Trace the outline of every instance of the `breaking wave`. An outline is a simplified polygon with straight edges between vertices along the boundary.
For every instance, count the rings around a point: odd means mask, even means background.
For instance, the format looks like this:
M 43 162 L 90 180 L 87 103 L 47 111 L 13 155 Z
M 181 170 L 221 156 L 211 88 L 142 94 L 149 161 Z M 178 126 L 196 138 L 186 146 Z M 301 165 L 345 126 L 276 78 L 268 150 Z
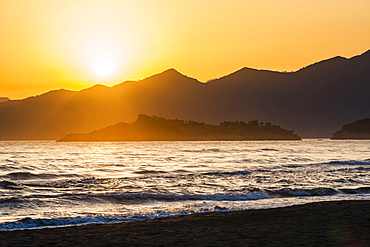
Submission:
M 26 217 L 23 219 L 13 222 L 6 222 L 0 224 L 0 230 L 10 230 L 21 229 L 40 228 L 44 228 L 48 227 L 51 228 L 55 227 L 78 226 L 89 224 L 102 224 L 111 223 L 126 222 L 131 220 L 113 217 L 105 217 L 101 216 L 91 217 L 83 217 L 77 216 L 79 217 L 60 218 L 48 219 L 34 219 L 30 217 Z

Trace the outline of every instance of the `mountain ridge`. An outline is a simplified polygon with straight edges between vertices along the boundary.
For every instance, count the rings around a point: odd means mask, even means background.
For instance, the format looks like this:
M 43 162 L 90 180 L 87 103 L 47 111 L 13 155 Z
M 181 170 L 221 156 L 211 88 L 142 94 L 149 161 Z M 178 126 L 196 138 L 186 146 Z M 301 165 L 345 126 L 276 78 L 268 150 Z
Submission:
M 109 86 L 101 84 L 96 84 L 90 87 L 80 90 L 80 91 L 87 90 L 96 86 L 101 86 L 111 88 L 119 86 L 125 83 L 138 83 L 156 76 L 169 73 L 176 73 L 181 76 L 193 79 L 201 83 L 206 83 L 210 82 L 227 77 L 234 74 L 245 71 L 262 72 L 270 72 L 280 74 L 293 74 L 298 72 L 302 70 L 316 65 L 334 60 L 353 60 L 358 58 L 362 58 L 369 57 L 366 59 L 370 59 L 370 49 L 360 54 L 349 58 L 340 56 L 336 56 L 313 63 L 303 67 L 295 71 L 288 72 L 282 71 L 277 71 L 265 69 L 259 69 L 248 67 L 243 67 L 235 71 L 223 76 L 216 78 L 211 79 L 206 82 L 202 82 L 195 78 L 186 75 L 180 72 L 174 68 L 170 68 L 158 73 L 149 76 L 137 81 L 131 80 L 124 81 L 119 83 L 112 86 Z M 69 90 L 61 88 L 62 89 L 51 90 L 41 94 L 20 99 L 15 100 L 22 100 L 43 95 L 53 91 L 63 90 L 73 92 L 79 92 L 73 90 Z M 3 100 L 7 100 L 16 101 L 6 97 L 0 97 L 0 103 L 2 99 Z
M 223 77 L 204 83 L 182 74 L 174 69 L 169 69 L 139 81 L 126 81 L 111 87 L 98 85 L 80 91 L 56 90 L 21 100 L 11 100 L 0 104 L 0 140 L 25 139 L 58 139 L 69 133 L 88 132 L 121 122 L 132 122 L 140 112 L 169 118 L 186 119 L 209 123 L 238 120 L 247 121 L 254 119 L 264 122 L 272 122 L 293 130 L 302 137 L 330 137 L 332 133 L 346 123 L 365 118 L 370 116 L 370 102 L 368 98 L 370 91 L 370 51 L 348 59 L 336 58 L 328 59 L 312 64 L 310 68 L 287 73 L 281 72 L 243 68 Z

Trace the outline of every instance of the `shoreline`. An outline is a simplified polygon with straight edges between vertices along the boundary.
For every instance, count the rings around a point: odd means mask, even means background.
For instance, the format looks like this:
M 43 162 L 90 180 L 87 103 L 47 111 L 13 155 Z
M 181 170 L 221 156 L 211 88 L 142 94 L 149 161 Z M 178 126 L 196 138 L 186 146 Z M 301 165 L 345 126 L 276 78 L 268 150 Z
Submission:
M 74 226 L 68 227 L 20 230 L 0 231 L 0 247 L 17 246 L 80 246 L 84 245 L 97 246 L 239 246 L 310 246 L 314 245 L 323 246 L 370 246 L 370 201 L 335 201 L 311 203 L 280 208 L 223 212 L 217 212 L 178 216 L 142 221 L 97 225 Z

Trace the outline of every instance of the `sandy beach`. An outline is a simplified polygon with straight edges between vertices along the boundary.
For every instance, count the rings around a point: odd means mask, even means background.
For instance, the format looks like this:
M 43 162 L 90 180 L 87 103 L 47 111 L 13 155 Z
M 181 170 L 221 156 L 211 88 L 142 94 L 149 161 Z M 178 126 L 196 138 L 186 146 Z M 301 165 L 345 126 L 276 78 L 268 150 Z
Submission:
M 340 202 L 326 202 L 272 209 L 253 210 L 234 212 L 221 212 L 180 216 L 136 222 L 101 225 L 91 225 L 76 227 L 69 227 L 49 229 L 6 231 L 0 232 L 0 247 L 21 246 L 370 246 L 370 201 L 342 201 Z

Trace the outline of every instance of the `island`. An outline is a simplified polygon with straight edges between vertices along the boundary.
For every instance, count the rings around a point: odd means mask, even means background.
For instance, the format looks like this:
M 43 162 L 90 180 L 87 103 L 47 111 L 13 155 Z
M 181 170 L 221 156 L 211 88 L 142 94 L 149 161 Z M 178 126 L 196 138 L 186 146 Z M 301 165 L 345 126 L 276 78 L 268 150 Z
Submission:
M 192 121 L 188 121 L 176 119 L 166 119 L 154 116 L 149 116 L 144 114 L 140 114 L 135 122 L 131 123 L 118 123 L 90 133 L 82 133 L 84 134 L 71 133 L 56 141 L 62 142 L 73 141 L 189 141 L 212 140 L 301 140 L 301 138 L 291 130 L 286 130 L 277 125 L 269 123 L 259 123 L 256 119 L 247 123 L 239 121 L 230 122 L 226 121 L 218 125 L 214 125 Z
M 365 118 L 365 119 L 353 122 L 354 123 L 344 125 L 340 130 L 334 133 L 333 134 L 331 139 L 370 139 L 370 118 Z

